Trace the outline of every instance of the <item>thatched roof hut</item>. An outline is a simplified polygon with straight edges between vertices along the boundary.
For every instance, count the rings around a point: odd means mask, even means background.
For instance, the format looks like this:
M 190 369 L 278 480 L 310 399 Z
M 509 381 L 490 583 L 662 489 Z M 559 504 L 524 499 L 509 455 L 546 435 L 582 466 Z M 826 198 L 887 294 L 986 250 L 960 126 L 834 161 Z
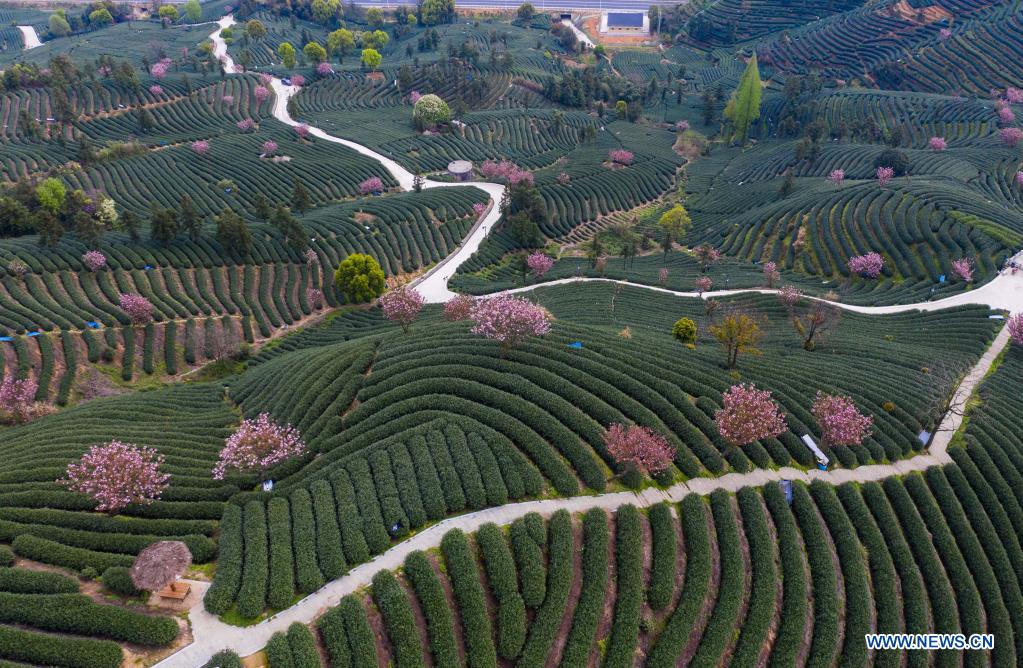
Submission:
M 147 547 L 139 553 L 130 570 L 130 577 L 137 588 L 150 591 L 156 592 L 173 583 L 191 564 L 192 556 L 185 543 L 178 541 L 159 541 Z

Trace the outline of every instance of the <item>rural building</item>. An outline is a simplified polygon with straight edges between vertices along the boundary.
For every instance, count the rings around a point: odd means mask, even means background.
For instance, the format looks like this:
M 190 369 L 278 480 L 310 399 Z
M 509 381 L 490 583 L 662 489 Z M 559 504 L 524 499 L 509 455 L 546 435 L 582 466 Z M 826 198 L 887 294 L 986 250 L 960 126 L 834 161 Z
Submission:
M 624 11 L 620 12 L 606 12 L 601 16 L 600 33 L 611 35 L 648 35 L 650 30 L 649 18 L 646 12 L 635 12 Z

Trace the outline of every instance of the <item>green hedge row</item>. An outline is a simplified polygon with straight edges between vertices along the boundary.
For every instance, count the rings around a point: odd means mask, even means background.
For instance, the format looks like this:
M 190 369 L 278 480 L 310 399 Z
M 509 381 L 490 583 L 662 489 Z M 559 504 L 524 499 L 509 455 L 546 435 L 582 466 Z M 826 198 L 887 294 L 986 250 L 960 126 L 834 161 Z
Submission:
M 417 623 L 407 593 L 391 571 L 383 570 L 375 574 L 372 580 L 373 599 L 382 616 L 393 651 L 394 665 L 398 668 L 416 668 L 424 663 L 423 653 Z
M 81 548 L 67 546 L 57 542 L 27 534 L 22 534 L 13 539 L 12 548 L 18 555 L 32 560 L 80 571 L 90 567 L 101 573 L 112 566 L 131 566 L 134 560 L 132 556 L 97 552 Z
M 348 567 L 344 556 L 335 503 L 331 486 L 326 480 L 317 480 L 310 485 L 309 493 L 312 497 L 315 522 L 316 552 L 318 565 L 324 580 L 329 581 L 337 578 L 347 571 Z
M 582 573 L 581 589 L 576 604 L 571 628 L 562 653 L 562 666 L 569 668 L 585 668 L 594 643 L 599 622 L 603 613 L 608 583 L 608 559 L 609 531 L 607 513 L 601 509 L 592 509 L 585 514 L 583 522 Z
M 113 641 L 73 638 L 65 636 L 31 632 L 0 625 L 0 658 L 37 665 L 56 666 L 63 668 L 119 668 L 123 659 L 122 648 Z
M 820 666 L 834 666 L 838 650 L 839 621 L 838 582 L 829 538 L 805 485 L 794 483 L 792 508 L 802 533 L 811 575 L 813 598 L 813 634 L 807 665 Z
M 321 664 L 314 636 L 307 626 L 301 623 L 295 622 L 289 626 L 287 633 L 287 639 L 291 655 L 293 668 L 320 668 Z
M 179 629 L 175 620 L 168 617 L 143 615 L 120 607 L 97 604 L 83 594 L 16 594 L 0 592 L 0 622 L 25 625 L 47 630 L 103 637 L 149 646 L 163 646 L 177 638 Z
M 241 582 L 236 602 L 237 611 L 243 618 L 254 618 L 260 615 L 266 606 L 267 585 L 269 574 L 269 567 L 268 563 L 269 547 L 267 532 L 266 507 L 262 502 L 254 500 L 244 504 L 244 557 Z
M 373 666 L 377 664 L 376 642 L 364 608 L 356 595 L 348 595 L 341 600 L 338 606 L 327 612 L 317 623 L 317 627 L 328 653 L 331 668 L 359 668 L 363 666 Z
M 337 506 L 337 511 L 339 526 L 344 554 L 349 564 L 356 564 L 367 561 L 371 556 L 363 531 L 358 509 L 350 482 L 346 474 L 342 473 L 333 477 L 331 481 L 334 496 Z
M 480 527 L 476 534 L 476 538 L 485 567 L 490 588 L 497 605 L 497 653 L 502 658 L 510 660 L 518 656 L 525 641 L 526 629 L 525 604 L 518 588 L 518 577 L 512 552 L 500 528 L 491 522 Z
M 649 606 L 654 610 L 663 610 L 670 602 L 674 592 L 678 552 L 678 544 L 675 521 L 670 507 L 663 503 L 651 507 L 648 514 L 652 535 L 652 561 L 647 596 Z
M 496 668 L 497 660 L 493 639 L 492 625 L 474 554 L 464 533 L 457 529 L 445 533 L 441 543 L 441 548 L 447 566 L 447 570 L 459 608 L 463 629 L 463 636 L 466 648 L 466 660 L 469 668 Z
M 292 541 L 290 506 L 287 498 L 277 497 L 270 500 L 267 506 L 267 512 L 269 543 L 269 576 L 267 594 L 267 605 L 273 609 L 284 609 L 290 605 L 295 596 L 295 577 Z
M 640 627 L 640 618 L 643 599 L 643 515 L 635 506 L 627 505 L 620 508 L 616 514 L 616 571 L 617 590 L 610 636 L 604 665 L 613 668 L 632 666 Z
M 536 612 L 520 657 L 516 665 L 520 668 L 526 668 L 543 664 L 560 629 L 561 621 L 564 616 L 573 581 L 575 546 L 571 515 L 565 510 L 559 510 L 552 515 L 548 527 L 549 547 L 548 552 L 547 593 L 543 602 Z
M 311 494 L 306 489 L 298 489 L 290 495 L 290 501 L 292 525 L 292 541 L 296 574 L 295 578 L 299 593 L 309 593 L 324 585 L 325 580 L 317 564 L 317 543 L 315 519 Z
M 528 529 L 528 517 L 515 520 L 509 529 L 512 547 L 514 551 L 516 565 L 518 570 L 523 601 L 528 608 L 537 608 L 542 603 L 546 594 L 546 568 L 544 560 L 543 547 L 546 541 L 539 542 Z
M 731 660 L 736 665 L 756 665 L 763 647 L 767 641 L 767 635 L 776 612 L 776 585 L 778 578 L 773 547 L 774 541 L 769 530 L 761 497 L 753 488 L 746 487 L 739 490 L 736 495 L 748 547 L 751 573 L 751 587 L 745 619 L 741 623 L 741 629 Z
M 404 563 L 404 575 L 414 588 L 420 606 L 426 619 L 430 652 L 436 666 L 458 666 L 460 659 L 454 632 L 454 619 L 446 598 L 444 588 L 429 558 L 423 552 L 417 551 L 408 555 Z
M 220 551 L 215 579 L 204 595 L 204 606 L 211 614 L 220 615 L 228 611 L 234 602 L 241 579 L 243 554 L 242 525 L 242 508 L 236 505 L 229 504 L 224 508 L 221 525 Z
M 15 593 L 55 594 L 60 593 L 77 593 L 79 589 L 78 582 L 72 578 L 56 573 L 40 571 L 35 571 L 19 568 L 0 567 L 0 592 Z

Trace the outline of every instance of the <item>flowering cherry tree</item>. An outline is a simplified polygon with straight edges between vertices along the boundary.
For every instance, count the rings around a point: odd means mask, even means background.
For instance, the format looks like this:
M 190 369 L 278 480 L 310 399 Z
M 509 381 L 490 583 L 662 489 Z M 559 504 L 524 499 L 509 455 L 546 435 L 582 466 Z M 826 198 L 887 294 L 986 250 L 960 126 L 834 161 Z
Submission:
M 1000 132 L 1000 137 L 1005 144 L 1011 148 L 1015 147 L 1023 137 L 1023 130 L 1015 127 L 1008 127 L 1002 129 Z
M 534 181 L 533 176 L 529 171 L 521 168 L 513 162 L 507 160 L 503 160 L 499 162 L 489 160 L 483 162 L 480 167 L 481 174 L 488 180 L 498 179 L 506 181 L 510 184 L 515 185 L 521 183 L 533 184 Z
M 634 154 L 628 150 L 620 149 L 615 149 L 610 151 L 609 150 L 608 158 L 611 163 L 622 165 L 629 165 L 633 164 L 634 158 Z
M 664 285 L 667 283 L 669 276 L 669 271 L 667 267 L 663 267 L 659 269 L 658 278 L 658 282 L 660 285 Z
M 880 254 L 876 252 L 871 252 L 863 255 L 851 257 L 847 264 L 850 271 L 865 278 L 874 279 L 880 275 L 884 265 L 884 261 Z
M 258 75 L 260 80 L 261 84 L 265 86 L 269 86 L 273 81 L 273 77 L 269 74 L 264 72 Z
M 566 172 L 563 171 L 558 174 L 556 178 L 556 182 L 560 185 L 565 186 L 571 184 L 571 176 Z
M 159 497 L 167 487 L 170 475 L 159 471 L 165 459 L 153 449 L 113 440 L 106 444 L 92 446 L 79 461 L 68 464 L 64 478 L 58 481 L 73 491 L 87 494 L 95 500 L 97 510 L 114 513 L 132 504 L 148 504 Z
M 149 300 L 142 295 L 129 293 L 121 293 L 119 296 L 119 305 L 122 311 L 124 311 L 134 325 L 140 325 L 145 324 L 151 321 L 153 317 L 153 306 Z
M 272 140 L 266 140 L 262 145 L 262 155 L 267 157 L 272 156 L 277 152 L 278 148 L 277 143 Z
M 844 181 L 845 173 L 843 169 L 835 169 L 830 172 L 828 179 L 829 181 L 835 184 L 840 184 Z
M 487 204 L 481 202 L 477 202 L 472 205 L 473 213 L 478 217 L 482 216 L 487 210 Z
M 1015 177 L 1015 181 L 1018 186 L 1023 186 L 1023 171 L 1017 171 Z
M 362 195 L 378 194 L 383 191 L 384 186 L 382 180 L 378 177 L 370 177 L 359 184 L 359 190 Z
M 713 284 L 713 282 L 711 278 L 707 276 L 702 276 L 697 279 L 695 283 L 697 290 L 701 294 L 710 290 Z
M 228 106 L 232 105 L 234 101 L 234 96 L 230 94 L 225 94 L 227 95 L 223 95 L 221 99 L 224 104 Z
M 762 269 L 764 277 L 768 288 L 773 288 L 774 283 L 780 278 L 780 273 L 775 262 L 765 262 Z
M 744 446 L 759 440 L 777 436 L 786 431 L 787 427 L 784 415 L 774 400 L 770 391 L 757 389 L 754 384 L 737 384 L 728 389 L 722 396 L 723 407 L 715 412 L 714 420 L 720 435 L 732 446 Z
M 243 132 L 251 132 L 255 126 L 255 122 L 251 118 L 247 118 L 237 122 L 236 127 Z
M 161 85 L 157 84 L 152 84 L 148 89 L 151 95 L 157 97 L 163 95 L 164 91 Z
M 379 298 L 379 303 L 386 318 L 401 325 L 403 331 L 407 334 L 411 330 L 411 326 L 421 311 L 425 303 L 425 299 L 418 291 L 403 285 L 386 293 Z
M 1009 106 L 1002 104 L 998 109 L 999 122 L 1004 125 L 1012 124 L 1015 120 L 1015 115 L 1013 111 Z
M 0 384 L 0 416 L 3 422 L 9 424 L 21 424 L 31 419 L 33 415 L 35 406 L 35 397 L 38 387 L 37 382 L 31 378 L 17 379 L 7 376 Z
M 1007 324 L 1008 331 L 1011 339 L 1019 345 L 1023 346 L 1023 313 L 1018 313 L 1009 317 Z
M 721 254 L 718 250 L 708 244 L 701 244 L 695 248 L 693 252 L 700 264 L 701 271 L 706 271 L 707 267 L 714 264 L 719 261 Z
M 83 254 L 82 259 L 84 264 L 89 270 L 94 272 L 106 266 L 107 260 L 105 256 L 102 252 L 95 250 L 90 250 Z
M 290 77 L 291 85 L 295 87 L 300 87 L 305 85 L 306 81 L 304 76 L 300 74 L 296 74 Z
M 470 331 L 500 343 L 502 356 L 515 345 L 530 337 L 543 336 L 551 330 L 550 315 L 545 309 L 523 298 L 506 295 L 501 295 L 478 302 L 472 310 L 469 318 L 475 322 Z
M 323 291 L 318 288 L 313 288 L 311 287 L 306 289 L 306 299 L 310 306 L 315 309 L 319 309 L 323 306 L 325 299 Z
M 164 59 L 154 64 L 150 69 L 150 75 L 157 79 L 162 79 L 167 75 L 171 62 L 169 59 Z
M 643 473 L 656 474 L 666 470 L 671 466 L 676 450 L 664 437 L 641 425 L 631 425 L 627 427 L 619 422 L 610 425 L 604 435 L 604 442 L 608 452 L 616 462 Z
M 316 71 L 319 76 L 328 76 L 334 73 L 332 66 L 326 62 L 321 62 L 316 66 Z
M 538 251 L 529 255 L 526 260 L 527 265 L 536 278 L 541 278 L 554 266 L 554 259 L 542 252 Z
M 675 123 L 675 128 L 677 132 L 685 132 L 690 129 L 690 125 L 688 121 L 684 120 L 680 120 Z
M 811 411 L 821 430 L 821 436 L 824 443 L 830 446 L 846 446 L 860 444 L 870 433 L 873 423 L 873 417 L 860 413 L 850 397 L 842 395 L 829 395 L 818 391 Z
M 210 147 L 209 142 L 205 140 L 198 140 L 193 142 L 191 146 L 192 150 L 198 155 L 203 156 L 207 155 Z
M 413 90 L 409 95 L 409 102 L 414 105 L 418 102 L 422 95 L 420 92 Z
M 939 32 L 939 38 L 942 42 L 948 39 L 953 35 L 951 29 L 947 28 L 942 28 Z
M 793 308 L 802 298 L 802 292 L 793 286 L 789 285 L 781 288 L 777 295 L 778 300 L 788 309 Z
M 269 89 L 263 85 L 259 85 L 254 88 L 253 93 L 257 101 L 261 103 L 267 100 L 270 94 Z
M 1009 103 L 1016 104 L 1023 104 L 1023 90 L 1013 87 L 1008 87 L 1005 92 L 1005 98 Z
M 294 127 L 295 132 L 300 138 L 305 139 L 310 135 L 310 129 L 308 125 L 304 123 L 302 123 Z
M 463 294 L 459 294 L 446 302 L 444 306 L 444 315 L 445 319 L 452 322 L 466 320 L 470 318 L 476 301 L 473 297 Z
M 937 151 L 942 151 L 946 150 L 947 146 L 947 142 L 944 138 L 935 136 L 936 137 L 931 137 L 928 144 L 930 149 Z
M 221 481 L 230 469 L 242 472 L 258 472 L 262 479 L 270 468 L 292 457 L 302 454 L 307 449 L 299 431 L 290 425 L 279 425 L 266 413 L 260 413 L 256 418 L 243 420 L 236 431 L 226 439 L 225 445 L 219 454 L 219 459 L 213 470 L 213 478 Z
M 961 258 L 956 260 L 952 261 L 951 265 L 952 269 L 952 273 L 963 281 L 968 283 L 972 281 L 974 269 L 973 261 L 969 258 Z
M 887 185 L 894 175 L 894 168 L 881 166 L 876 169 L 876 175 L 879 184 L 882 188 Z

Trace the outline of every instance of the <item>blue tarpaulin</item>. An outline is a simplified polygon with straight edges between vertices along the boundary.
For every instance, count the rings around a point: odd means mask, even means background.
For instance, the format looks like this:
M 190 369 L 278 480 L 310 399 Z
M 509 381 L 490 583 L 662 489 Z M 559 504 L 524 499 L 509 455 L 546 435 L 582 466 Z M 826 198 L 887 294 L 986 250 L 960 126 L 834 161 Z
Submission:
M 7 342 L 13 341 L 13 337 L 9 336 L 0 336 L 0 341 Z
M 27 336 L 32 337 L 36 337 L 40 335 L 40 333 L 39 331 L 35 331 L 33 332 L 29 332 L 27 335 Z
M 939 276 L 939 283 L 944 284 L 946 281 L 946 275 L 943 274 Z
M 94 321 L 90 321 L 86 323 L 88 327 L 94 328 L 98 328 L 99 326 L 98 322 Z
M 583 347 L 583 343 L 579 341 L 578 341 L 567 344 L 569 346 L 568 347 L 576 349 L 582 349 Z
M 147 264 L 145 265 L 144 266 L 144 270 L 151 270 L 153 267 L 151 265 Z

